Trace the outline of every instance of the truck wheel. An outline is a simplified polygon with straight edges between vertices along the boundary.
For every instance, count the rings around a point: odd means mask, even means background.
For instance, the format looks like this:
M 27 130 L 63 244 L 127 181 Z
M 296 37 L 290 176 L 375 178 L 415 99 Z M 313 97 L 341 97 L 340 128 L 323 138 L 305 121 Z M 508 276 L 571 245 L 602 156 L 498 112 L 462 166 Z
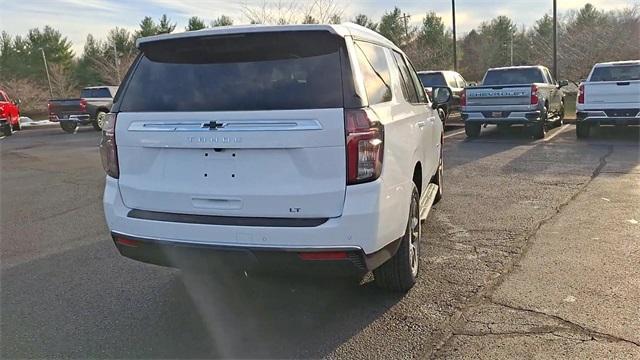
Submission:
M 96 119 L 92 124 L 93 128 L 97 131 L 102 131 L 106 118 L 107 113 L 102 111 L 98 111 L 96 115 Z
M 13 130 L 11 125 L 8 123 L 6 123 L 2 125 L 1 128 L 2 135 L 6 136 L 10 136 L 13 134 Z
M 565 110 L 564 99 L 561 103 L 559 114 L 559 118 L 557 122 L 558 127 L 559 126 L 563 125 L 565 116 Z
M 590 126 L 589 124 L 581 123 L 577 123 L 576 126 L 576 135 L 578 139 L 584 139 L 589 137 L 590 133 Z
M 419 270 L 419 245 L 421 234 L 421 228 L 419 202 L 419 194 L 416 185 L 413 184 L 409 215 L 407 223 L 406 231 L 400 241 L 400 245 L 395 255 L 382 265 L 373 271 L 376 283 L 379 287 L 396 292 L 406 292 L 414 286 Z
M 532 136 L 535 139 L 542 139 L 545 137 L 546 133 L 546 125 L 543 121 L 538 124 L 534 125 L 530 127 Z
M 11 125 L 12 130 L 14 131 L 18 131 L 22 130 L 20 121 L 19 118 L 15 125 Z
M 72 121 L 61 121 L 60 124 L 61 127 L 65 132 L 70 133 L 74 133 L 76 130 L 78 126 L 76 122 Z
M 481 132 L 481 124 L 467 123 L 465 123 L 465 133 L 468 138 L 474 138 L 479 136 Z

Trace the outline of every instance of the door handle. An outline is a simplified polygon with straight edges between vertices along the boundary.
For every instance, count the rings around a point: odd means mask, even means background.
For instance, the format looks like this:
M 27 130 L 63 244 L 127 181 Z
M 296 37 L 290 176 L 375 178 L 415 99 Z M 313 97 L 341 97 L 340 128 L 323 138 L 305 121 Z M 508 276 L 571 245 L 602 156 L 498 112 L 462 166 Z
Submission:
M 417 126 L 421 128 L 425 126 L 426 124 L 426 122 L 424 121 L 420 121 L 416 123 Z

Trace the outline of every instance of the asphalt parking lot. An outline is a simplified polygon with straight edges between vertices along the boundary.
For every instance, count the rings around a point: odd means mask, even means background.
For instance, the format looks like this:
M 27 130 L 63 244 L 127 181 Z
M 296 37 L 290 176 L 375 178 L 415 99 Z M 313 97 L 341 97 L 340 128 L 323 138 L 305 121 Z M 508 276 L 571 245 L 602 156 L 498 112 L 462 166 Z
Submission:
M 0 141 L 0 236 L 1 286 L 0 309 L 1 357 L 6 358 L 203 358 L 212 357 L 235 358 L 448 358 L 558 356 L 640 358 L 640 224 L 640 149 L 638 128 L 601 128 L 587 141 L 577 141 L 573 124 L 551 130 L 543 140 L 530 140 L 519 128 L 503 133 L 487 127 L 480 138 L 468 141 L 458 128 L 447 132 L 445 143 L 445 197 L 428 216 L 422 241 L 421 273 L 416 287 L 404 296 L 385 293 L 367 281 L 359 286 L 333 281 L 309 281 L 298 278 L 237 277 L 230 274 L 195 274 L 138 263 L 120 256 L 110 240 L 103 217 L 101 200 L 104 178 L 97 147 L 100 134 L 86 127 L 73 136 L 56 127 L 27 130 Z

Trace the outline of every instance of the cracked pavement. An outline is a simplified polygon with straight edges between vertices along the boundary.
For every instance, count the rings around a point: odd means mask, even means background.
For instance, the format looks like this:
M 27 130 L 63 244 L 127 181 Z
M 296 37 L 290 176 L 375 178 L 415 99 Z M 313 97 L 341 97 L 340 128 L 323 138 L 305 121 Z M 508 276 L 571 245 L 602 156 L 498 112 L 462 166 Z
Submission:
M 108 237 L 100 202 L 104 177 L 97 150 L 98 134 L 86 128 L 71 136 L 56 128 L 25 131 L 0 141 L 0 262 L 0 356 L 4 358 L 363 358 L 640 358 L 640 306 L 640 206 L 639 129 L 603 128 L 587 141 L 576 141 L 573 126 L 551 130 L 552 141 L 531 141 L 517 129 L 502 134 L 488 127 L 479 139 L 466 141 L 462 134 L 445 139 L 445 198 L 433 209 L 423 229 L 420 279 L 407 295 L 387 294 L 366 281 L 360 285 L 335 281 L 260 277 L 238 278 L 226 273 L 194 274 L 134 262 L 119 256 Z

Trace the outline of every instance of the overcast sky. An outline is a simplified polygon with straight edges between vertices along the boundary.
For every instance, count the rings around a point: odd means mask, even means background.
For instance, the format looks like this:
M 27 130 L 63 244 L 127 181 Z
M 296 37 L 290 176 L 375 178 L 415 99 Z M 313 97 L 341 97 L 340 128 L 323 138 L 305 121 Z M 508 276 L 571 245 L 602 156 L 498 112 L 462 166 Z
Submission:
M 47 24 L 59 30 L 73 42 L 73 48 L 77 55 L 81 54 L 86 36 L 90 33 L 100 39 L 104 38 L 108 30 L 116 26 L 134 30 L 144 16 L 152 16 L 156 19 L 165 13 L 178 24 L 176 31 L 183 31 L 189 17 L 196 15 L 209 22 L 222 14 L 232 17 L 236 24 L 248 23 L 242 12 L 243 5 L 248 6 L 262 4 L 263 0 L 123 0 L 0 0 L 0 6 L 3 14 L 0 18 L 0 29 L 13 34 L 25 34 L 30 28 L 41 27 Z M 482 22 L 499 15 L 507 15 L 520 25 L 531 25 L 535 20 L 552 11 L 552 0 L 456 0 L 457 24 L 460 33 L 467 32 L 476 27 Z M 447 0 L 355 0 L 343 1 L 335 0 L 340 4 L 344 3 L 344 18 L 349 19 L 359 13 L 365 13 L 376 21 L 387 11 L 397 6 L 411 16 L 411 22 L 417 24 L 426 12 L 436 11 L 450 27 L 451 21 L 451 1 Z M 619 9 L 637 4 L 639 0 L 557 0 L 560 13 L 583 7 L 588 1 L 600 9 L 611 10 Z M 299 0 L 304 3 L 313 0 Z M 289 0 L 278 0 L 286 3 Z

